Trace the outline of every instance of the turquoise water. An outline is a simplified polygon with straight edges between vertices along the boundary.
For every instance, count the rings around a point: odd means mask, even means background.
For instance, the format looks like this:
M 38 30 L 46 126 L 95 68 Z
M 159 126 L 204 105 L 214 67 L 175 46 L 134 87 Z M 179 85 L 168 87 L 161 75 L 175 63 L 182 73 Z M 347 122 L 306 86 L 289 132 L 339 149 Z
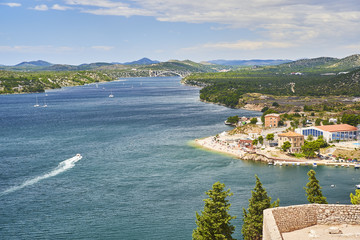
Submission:
M 240 239 L 242 207 L 247 207 L 251 189 L 255 183 L 254 174 L 258 175 L 270 195 L 274 198 L 280 198 L 280 205 L 301 204 L 306 203 L 303 187 L 307 181 L 306 173 L 312 167 L 270 167 L 265 164 L 243 161 L 191 147 L 189 143 L 193 139 L 212 135 L 230 129 L 222 123 L 229 115 L 256 116 L 258 112 L 231 109 L 199 101 L 199 89 L 181 85 L 178 78 L 137 78 L 102 84 L 67 88 L 47 92 L 48 96 L 37 94 L 40 105 L 46 98 L 47 108 L 34 108 L 36 94 L 12 95 L 0 95 L 0 239 L 191 239 L 192 231 L 195 227 L 195 211 L 203 210 L 205 193 L 217 180 L 223 182 L 235 193 L 231 198 L 231 214 L 239 216 L 233 223 L 236 227 L 235 237 Z M 318 166 L 317 176 L 330 203 L 349 203 L 349 195 L 360 182 L 359 171 L 353 169 L 325 167 Z M 70 158 L 81 152 L 84 158 L 74 163 Z M 111 91 L 115 98 L 107 98 Z

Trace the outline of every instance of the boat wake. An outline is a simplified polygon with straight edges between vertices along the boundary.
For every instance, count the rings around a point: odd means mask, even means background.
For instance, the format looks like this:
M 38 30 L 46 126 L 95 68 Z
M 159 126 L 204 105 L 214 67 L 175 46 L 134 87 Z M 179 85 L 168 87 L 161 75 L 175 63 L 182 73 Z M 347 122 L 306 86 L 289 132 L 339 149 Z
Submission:
M 35 184 L 40 181 L 48 178 L 53 177 L 74 167 L 76 162 L 83 158 L 82 157 L 79 153 L 77 155 L 61 162 L 59 164 L 55 169 L 45 174 L 26 181 L 20 185 L 12 187 L 0 193 L 0 196 L 5 195 L 31 185 Z

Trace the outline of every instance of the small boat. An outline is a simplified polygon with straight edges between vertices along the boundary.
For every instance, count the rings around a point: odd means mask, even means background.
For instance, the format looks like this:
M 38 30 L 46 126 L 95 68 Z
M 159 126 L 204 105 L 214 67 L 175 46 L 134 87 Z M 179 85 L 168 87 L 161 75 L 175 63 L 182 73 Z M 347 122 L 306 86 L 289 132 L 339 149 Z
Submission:
M 313 167 L 317 167 L 317 163 L 314 162 L 313 165 Z
M 268 162 L 268 165 L 273 165 L 273 162 Z
M 299 162 L 295 165 L 300 166 L 300 163 Z
M 82 155 L 78 153 L 78 155 L 77 153 L 73 159 L 73 162 L 76 162 L 82 159 Z
M 40 105 L 39 106 L 37 95 L 36 97 L 36 105 L 35 103 L 34 107 L 39 107 Z
M 44 99 L 44 105 L 41 107 L 47 107 L 48 106 L 46 102 L 46 99 Z
M 111 95 L 110 93 L 109 98 L 113 98 L 114 96 L 111 91 Z
M 333 188 L 337 185 L 332 184 L 331 187 L 332 188 Z
M 360 184 L 357 184 L 356 187 L 358 189 L 360 189 Z
M 360 168 L 360 164 L 355 164 L 354 168 L 357 169 L 359 169 Z

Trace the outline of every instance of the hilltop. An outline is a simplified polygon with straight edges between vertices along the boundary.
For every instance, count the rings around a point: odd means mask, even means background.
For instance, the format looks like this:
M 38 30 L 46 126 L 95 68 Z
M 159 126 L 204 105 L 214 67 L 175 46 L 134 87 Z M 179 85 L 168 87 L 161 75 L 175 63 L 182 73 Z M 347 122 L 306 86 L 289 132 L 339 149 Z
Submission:
M 356 54 L 340 59 L 324 57 L 311 59 L 304 59 L 275 66 L 270 66 L 246 68 L 233 71 L 217 73 L 195 73 L 182 80 L 187 84 L 203 87 L 200 92 L 200 98 L 205 101 L 222 104 L 231 107 L 243 107 L 249 102 L 244 96 L 248 93 L 258 93 L 261 95 L 271 95 L 274 103 L 276 98 L 283 97 L 299 96 L 306 97 L 339 96 L 351 96 L 356 97 L 360 96 L 360 83 L 359 79 L 360 73 L 360 55 Z
M 14 66 L 19 67 L 41 67 L 54 65 L 50 63 L 42 60 L 38 60 L 36 61 L 22 62 Z
M 278 96 L 317 96 L 338 95 L 359 96 L 360 91 L 359 80 L 360 55 L 356 54 L 341 59 L 326 57 L 299 60 L 277 65 L 267 66 L 254 65 L 250 66 L 227 66 L 206 62 L 199 63 L 188 60 L 171 60 L 164 62 L 160 62 L 145 58 L 121 64 L 103 62 L 89 63 L 77 65 L 55 64 L 40 60 L 20 63 L 14 66 L 0 66 L 0 93 L 14 93 L 43 91 L 47 89 L 73 85 L 78 85 L 100 81 L 109 81 L 124 77 L 181 76 L 186 84 L 203 87 L 200 93 L 200 98 L 205 101 L 223 104 L 232 107 L 241 107 L 247 102 L 242 96 L 247 93 L 257 93 Z M 287 61 L 285 60 L 250 60 L 256 63 L 270 61 Z M 250 64 L 249 60 L 242 61 L 249 61 L 245 64 Z
M 292 60 L 280 60 L 282 59 L 274 60 L 270 60 L 272 59 L 266 60 L 257 59 L 247 60 L 226 60 L 221 59 L 217 60 L 213 60 L 207 61 L 209 63 L 218 65 L 233 66 L 262 66 L 277 65 L 285 63 L 292 62 Z

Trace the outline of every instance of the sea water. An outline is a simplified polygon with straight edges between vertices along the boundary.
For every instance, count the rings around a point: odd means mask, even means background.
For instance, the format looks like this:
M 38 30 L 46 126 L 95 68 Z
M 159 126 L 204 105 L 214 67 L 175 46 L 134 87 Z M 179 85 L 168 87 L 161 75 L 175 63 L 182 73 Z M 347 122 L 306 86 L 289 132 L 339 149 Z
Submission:
M 229 199 L 231 204 L 230 213 L 239 217 L 231 223 L 237 227 L 234 237 L 240 239 L 242 208 L 246 208 L 255 184 L 255 173 L 259 176 L 268 193 L 274 200 L 279 198 L 282 206 L 307 203 L 303 188 L 307 182 L 307 173 L 312 166 L 270 166 L 266 164 L 240 160 L 229 156 L 202 150 L 191 145 L 192 140 L 212 135 L 231 129 L 223 123 L 228 116 L 260 116 L 259 112 L 241 110 L 200 102 L 198 88 L 181 85 L 180 78 L 175 77 L 165 78 L 129 78 L 114 82 L 58 89 L 39 94 L 5 95 L 0 96 L 0 239 L 179 239 L 191 239 L 192 231 L 195 227 L 195 211 L 203 211 L 205 192 L 217 181 L 223 182 L 235 194 Z M 360 182 L 360 171 L 352 168 L 341 168 L 318 166 L 315 170 L 324 194 L 330 203 L 350 204 L 349 195 Z M 84 157 L 76 162 L 71 159 L 79 152 Z M 37 96 L 40 107 L 34 107 Z M 111 92 L 115 98 L 108 98 Z

